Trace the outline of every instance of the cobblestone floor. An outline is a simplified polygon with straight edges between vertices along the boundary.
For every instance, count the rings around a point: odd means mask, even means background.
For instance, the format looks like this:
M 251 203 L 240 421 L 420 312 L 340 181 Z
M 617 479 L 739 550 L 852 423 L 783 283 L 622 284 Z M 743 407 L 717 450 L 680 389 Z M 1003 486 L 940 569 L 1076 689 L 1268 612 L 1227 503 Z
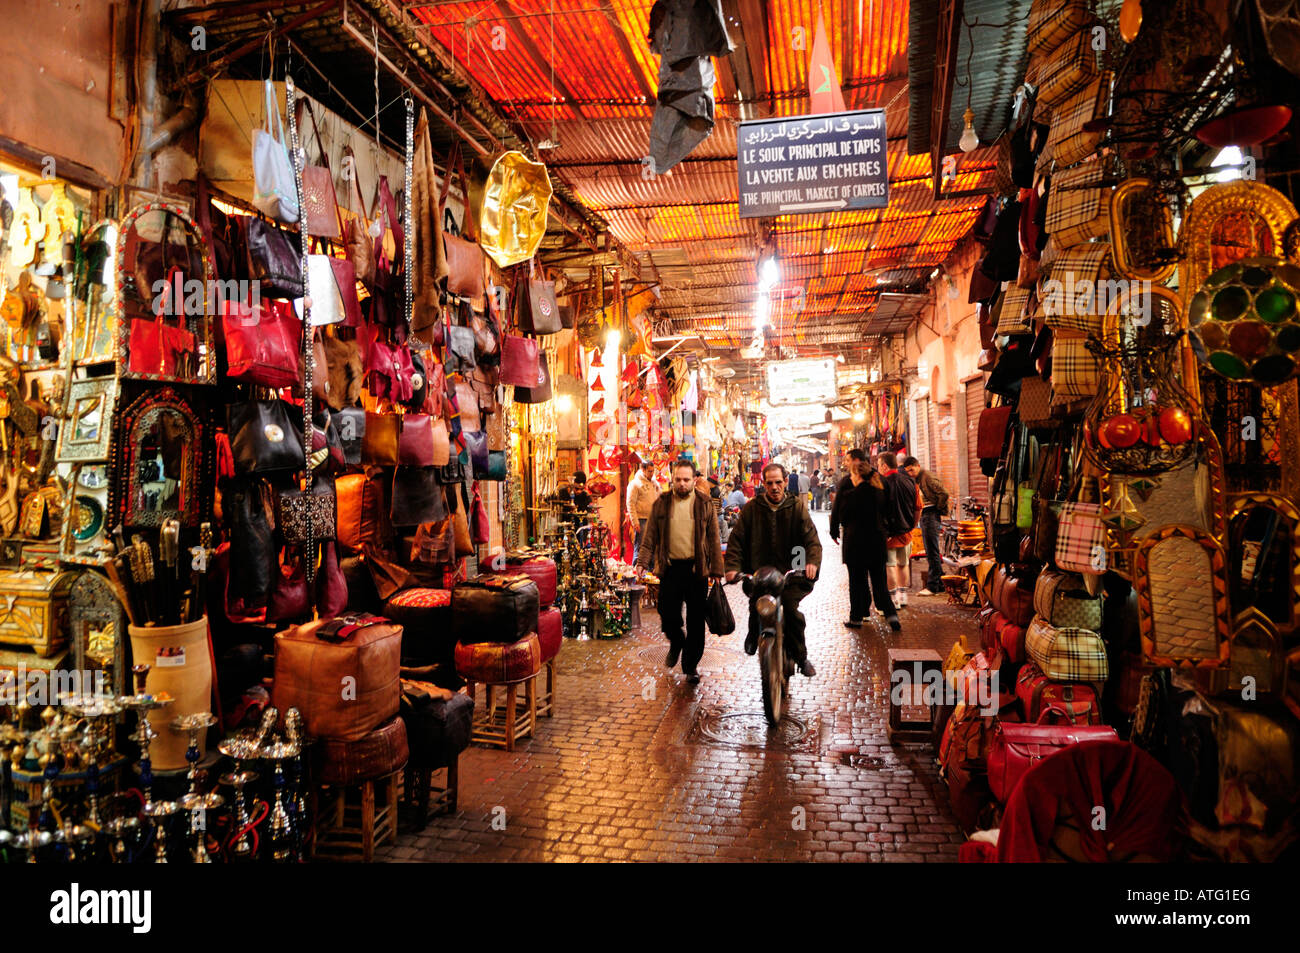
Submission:
M 558 659 L 557 712 L 511 752 L 473 746 L 461 756 L 459 805 L 456 814 L 432 818 L 424 832 L 403 834 L 377 852 L 377 859 L 393 861 L 772 860 L 952 861 L 963 838 L 950 813 L 930 746 L 887 744 L 887 647 L 930 647 L 945 655 L 959 631 L 973 631 L 971 615 L 936 598 L 915 598 L 902 614 L 903 632 L 893 634 L 878 615 L 858 633 L 843 626 L 848 604 L 847 579 L 837 546 L 828 539 L 826 513 L 815 514 L 826 552 L 822 578 L 801 606 L 807 616 L 810 657 L 819 671 L 813 680 L 794 675 L 788 720 L 770 737 L 763 722 L 757 660 L 742 653 L 746 607 L 739 585 L 728 588 L 739 629 L 730 637 L 709 636 L 697 687 L 663 665 L 665 646 L 654 611 L 643 611 L 641 628 L 622 640 L 566 643 Z M 913 593 L 920 588 L 921 563 L 915 563 Z

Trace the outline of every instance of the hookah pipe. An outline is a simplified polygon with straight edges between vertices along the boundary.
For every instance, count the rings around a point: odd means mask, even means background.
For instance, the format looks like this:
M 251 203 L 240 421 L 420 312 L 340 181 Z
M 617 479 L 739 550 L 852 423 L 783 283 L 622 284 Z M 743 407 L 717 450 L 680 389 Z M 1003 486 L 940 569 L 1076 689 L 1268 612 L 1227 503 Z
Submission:
M 153 802 L 152 797 L 152 768 L 150 754 L 150 744 L 157 734 L 149 723 L 147 712 L 170 704 L 172 699 L 165 695 L 151 695 L 146 692 L 146 682 L 151 666 L 143 663 L 132 667 L 136 682 L 136 694 L 122 698 L 122 704 L 136 712 L 138 725 L 137 739 L 141 750 L 139 761 L 141 786 L 144 801 L 142 813 L 153 822 L 152 827 L 155 843 L 155 863 L 166 863 L 166 821 L 178 811 L 175 801 Z
M 245 736 L 228 738 L 220 744 L 219 751 L 236 761 L 235 770 L 222 776 L 221 783 L 234 788 L 235 821 L 233 830 L 222 850 L 236 860 L 250 860 L 257 852 L 259 839 L 254 829 L 266 816 L 265 811 L 255 820 L 250 819 L 244 791 L 247 785 L 258 779 L 258 773 L 243 769 L 243 762 L 257 758 L 261 749 L 278 719 L 278 711 L 270 706 L 263 713 L 256 736 L 252 738 Z M 258 801 L 268 810 L 266 803 Z
M 283 762 L 290 759 L 297 759 L 302 751 L 297 740 L 276 740 L 260 746 L 259 753 L 263 758 L 274 761 L 274 804 L 270 811 L 270 821 L 268 839 L 272 862 L 291 862 L 297 859 L 295 846 L 297 832 L 285 805 L 286 779 Z M 278 714 L 274 708 L 268 708 L 266 712 Z
M 290 743 L 297 746 L 297 755 L 290 760 L 289 782 L 290 786 L 290 813 L 295 835 L 295 849 L 300 860 L 307 841 L 306 831 L 308 816 L 303 784 L 304 764 L 303 756 L 306 736 L 300 711 L 294 706 L 287 710 L 285 717 L 286 737 Z
M 173 731 L 188 732 L 189 740 L 185 757 L 190 766 L 188 775 L 189 791 L 178 801 L 179 807 L 190 815 L 189 834 L 193 841 L 191 848 L 191 858 L 194 863 L 211 863 L 206 846 L 206 819 L 208 810 L 216 810 L 224 804 L 224 800 L 216 791 L 205 794 L 199 791 L 199 778 L 198 763 L 200 759 L 199 734 L 216 723 L 216 717 L 209 712 L 198 712 L 188 715 L 180 716 L 172 722 Z

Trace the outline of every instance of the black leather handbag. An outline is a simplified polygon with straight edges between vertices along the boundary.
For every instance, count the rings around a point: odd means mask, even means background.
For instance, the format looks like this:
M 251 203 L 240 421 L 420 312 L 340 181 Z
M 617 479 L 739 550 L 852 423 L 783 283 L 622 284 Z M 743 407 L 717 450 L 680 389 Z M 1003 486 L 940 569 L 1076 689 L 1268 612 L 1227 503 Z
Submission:
M 278 566 L 276 559 L 277 547 L 273 538 L 274 516 L 274 497 L 267 481 L 257 478 L 234 478 L 223 485 L 222 507 L 230 540 L 226 601 L 227 613 L 235 617 L 242 617 L 267 605 L 272 586 L 272 570 Z
M 241 475 L 279 470 L 304 470 L 306 463 L 302 439 L 302 410 L 282 400 L 268 400 L 229 405 L 227 430 L 233 456 L 235 472 Z
M 451 612 L 452 631 L 457 641 L 465 644 L 486 642 L 513 643 L 537 630 L 539 611 L 539 593 L 536 583 L 527 575 L 481 575 L 480 577 L 458 584 L 452 589 Z
M 366 428 L 366 412 L 360 408 L 350 407 L 331 412 L 332 430 L 336 432 L 342 445 L 345 460 L 348 465 L 361 464 L 362 445 Z
M 464 484 L 466 478 L 465 467 L 460 455 L 453 453 L 448 464 L 434 468 L 436 472 L 436 479 L 439 484 L 448 485 Z
M 300 257 L 293 240 L 297 237 L 260 218 L 248 218 L 245 226 L 244 243 L 247 255 L 248 273 L 251 279 L 258 282 L 262 298 L 301 298 L 305 292 Z
M 391 499 L 390 518 L 393 526 L 412 526 L 446 519 L 447 513 L 442 487 L 439 483 L 434 467 L 397 466 L 394 471 Z

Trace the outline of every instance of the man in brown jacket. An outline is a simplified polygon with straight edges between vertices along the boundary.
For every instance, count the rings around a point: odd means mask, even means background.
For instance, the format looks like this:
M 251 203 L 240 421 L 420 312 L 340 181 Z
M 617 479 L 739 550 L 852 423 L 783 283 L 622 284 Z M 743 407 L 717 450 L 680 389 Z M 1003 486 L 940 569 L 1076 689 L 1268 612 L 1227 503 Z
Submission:
M 670 644 L 665 663 L 671 669 L 681 656 L 682 672 L 692 684 L 699 682 L 697 667 L 704 651 L 706 602 L 710 582 L 723 576 L 723 562 L 718 525 L 709 496 L 695 488 L 696 476 L 694 464 L 680 459 L 673 467 L 672 489 L 660 495 L 651 508 L 636 563 L 639 573 L 650 568 L 660 579 L 658 606 L 663 631 Z M 684 602 L 686 609 L 685 635 L 683 631 L 682 608 Z

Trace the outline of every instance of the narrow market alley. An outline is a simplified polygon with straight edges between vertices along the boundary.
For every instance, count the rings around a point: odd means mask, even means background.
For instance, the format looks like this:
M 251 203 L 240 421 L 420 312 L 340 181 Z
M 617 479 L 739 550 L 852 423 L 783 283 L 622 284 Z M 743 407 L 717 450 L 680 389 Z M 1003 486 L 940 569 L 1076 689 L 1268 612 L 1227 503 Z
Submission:
M 890 745 L 885 738 L 888 685 L 886 652 L 889 647 L 932 648 L 943 656 L 973 615 L 938 598 L 916 599 L 902 612 L 903 630 L 893 634 L 878 614 L 858 632 L 844 627 L 849 597 L 846 571 L 828 534 L 826 512 L 813 514 L 826 552 L 824 574 L 802 606 L 807 617 L 809 654 L 819 671 L 815 678 L 792 677 L 789 714 L 776 732 L 769 733 L 762 714 L 758 662 L 742 652 L 746 601 L 738 585 L 728 588 L 738 631 L 722 638 L 709 634 L 697 687 L 663 666 L 666 648 L 654 610 L 642 610 L 640 627 L 621 640 L 567 641 L 559 657 L 557 713 L 512 752 L 473 746 L 460 757 L 459 809 L 416 834 L 401 835 L 376 858 L 399 861 L 765 860 L 953 861 L 964 838 L 947 807 L 947 789 L 938 777 L 932 745 Z M 925 560 L 914 561 L 914 578 L 919 581 Z

